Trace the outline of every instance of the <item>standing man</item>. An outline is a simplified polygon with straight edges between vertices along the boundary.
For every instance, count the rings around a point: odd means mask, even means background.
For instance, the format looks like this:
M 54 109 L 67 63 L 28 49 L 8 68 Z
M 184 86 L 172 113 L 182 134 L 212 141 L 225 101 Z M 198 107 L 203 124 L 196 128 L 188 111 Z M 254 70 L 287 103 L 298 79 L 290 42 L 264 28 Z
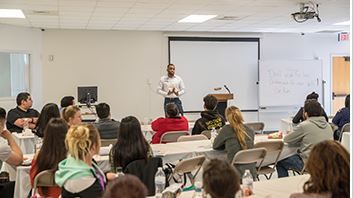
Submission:
M 25 92 L 22 92 L 18 94 L 16 99 L 17 107 L 13 109 L 11 109 L 8 113 L 6 125 L 8 130 L 11 132 L 15 132 L 20 133 L 22 132 L 24 126 L 27 125 L 29 129 L 34 129 L 36 125 L 39 116 L 39 112 L 36 110 L 31 108 L 33 103 L 32 99 L 29 93 Z
M 162 76 L 160 80 L 159 85 L 157 89 L 159 94 L 163 95 L 165 97 L 164 104 L 164 110 L 166 114 L 166 104 L 171 103 L 175 103 L 177 106 L 181 115 L 183 115 L 183 111 L 182 104 L 181 100 L 179 98 L 185 91 L 184 92 L 185 87 L 183 81 L 179 76 L 175 75 L 175 68 L 174 64 L 168 64 L 167 67 L 167 76 Z

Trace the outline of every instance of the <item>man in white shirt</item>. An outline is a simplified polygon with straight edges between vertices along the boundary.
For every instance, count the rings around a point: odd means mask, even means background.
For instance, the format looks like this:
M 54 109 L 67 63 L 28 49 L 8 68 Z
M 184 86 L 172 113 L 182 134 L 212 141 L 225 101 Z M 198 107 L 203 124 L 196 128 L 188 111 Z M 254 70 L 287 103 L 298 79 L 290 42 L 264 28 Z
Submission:
M 167 75 L 161 77 L 158 88 L 157 89 L 158 93 L 165 97 L 164 104 L 164 111 L 167 103 L 175 103 L 177 106 L 181 115 L 183 115 L 183 111 L 182 104 L 181 100 L 179 98 L 185 91 L 184 92 L 185 87 L 183 81 L 179 76 L 175 75 L 175 66 L 172 64 L 168 64 L 167 69 Z

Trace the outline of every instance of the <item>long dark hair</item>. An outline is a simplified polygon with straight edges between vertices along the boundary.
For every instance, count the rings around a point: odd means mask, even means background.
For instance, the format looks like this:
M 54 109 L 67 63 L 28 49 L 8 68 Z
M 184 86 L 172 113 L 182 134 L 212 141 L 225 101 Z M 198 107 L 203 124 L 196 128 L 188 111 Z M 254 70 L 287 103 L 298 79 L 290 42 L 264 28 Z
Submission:
M 143 159 L 147 160 L 147 154 L 149 149 L 149 145 L 143 135 L 139 121 L 134 116 L 129 116 L 122 119 L 121 122 L 120 129 L 117 142 L 113 147 L 111 156 L 112 156 L 111 162 L 115 168 L 120 166 L 124 168 L 131 162 L 135 160 Z
M 36 125 L 36 135 L 40 137 L 43 137 L 44 135 L 44 130 L 46 126 L 51 118 L 59 118 L 60 116 L 60 114 L 59 109 L 57 105 L 53 103 L 47 103 L 42 109 Z
M 36 160 L 37 164 L 37 173 L 38 173 L 44 170 L 56 170 L 58 167 L 58 163 L 64 159 L 65 159 L 67 155 L 67 151 L 65 147 L 65 137 L 68 130 L 68 126 L 64 119 L 58 118 L 54 118 L 49 121 L 44 131 L 44 137 L 43 144 L 39 152 Z

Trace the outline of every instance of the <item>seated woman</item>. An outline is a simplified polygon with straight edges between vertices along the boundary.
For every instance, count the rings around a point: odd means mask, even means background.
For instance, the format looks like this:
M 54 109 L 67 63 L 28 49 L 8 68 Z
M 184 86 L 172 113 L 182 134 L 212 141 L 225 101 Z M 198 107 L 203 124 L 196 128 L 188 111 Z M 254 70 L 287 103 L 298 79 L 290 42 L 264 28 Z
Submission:
M 226 109 L 225 114 L 226 118 L 229 123 L 222 128 L 219 133 L 215 139 L 213 144 L 213 148 L 217 150 L 226 150 L 227 154 L 228 162 L 232 162 L 234 156 L 237 152 L 241 150 L 253 148 L 254 144 L 254 136 L 255 132 L 247 126 L 243 124 L 244 122 L 240 109 L 234 106 L 231 106 Z M 252 166 L 246 165 L 237 167 L 242 176 L 243 172 L 244 174 L 245 169 L 250 169 L 250 170 L 254 177 L 256 174 L 255 165 Z
M 295 193 L 290 196 L 290 198 L 307 198 L 314 197 L 318 198 L 345 197 L 350 197 L 350 157 L 348 152 L 339 142 L 331 140 L 327 140 L 319 143 L 315 145 L 311 151 L 310 155 L 306 164 L 306 170 L 310 175 L 310 179 L 304 184 L 303 189 L 304 193 Z
M 57 118 L 52 118 L 47 125 L 44 131 L 44 137 L 43 144 L 39 152 L 34 155 L 31 165 L 30 174 L 30 180 L 33 187 L 33 185 L 35 176 L 39 173 L 46 170 L 52 170 L 54 171 L 58 169 L 59 162 L 66 158 L 67 152 L 65 145 L 65 137 L 68 129 L 68 125 L 63 119 Z M 38 188 L 38 192 L 41 196 L 57 198 L 61 195 L 61 187 L 50 187 L 46 188 L 42 187 Z
M 82 123 L 81 113 L 79 107 L 75 106 L 71 106 L 64 108 L 62 114 L 63 119 L 67 122 L 69 126 L 73 126 L 78 125 Z
M 297 124 L 305 120 L 304 117 L 304 113 L 303 108 L 302 106 L 293 118 L 292 121 L 295 124 Z M 307 95 L 306 100 L 308 100 L 313 99 L 318 100 L 319 96 L 317 93 L 313 92 L 311 94 Z M 328 118 L 326 113 L 322 107 L 322 117 L 323 115 L 328 123 Z
M 102 171 L 93 160 L 93 156 L 99 153 L 100 145 L 100 138 L 97 129 L 92 125 L 76 125 L 78 126 L 73 126 L 69 129 L 65 140 L 65 144 L 69 154 L 67 158 L 59 163 L 59 167 L 55 174 L 55 182 L 62 188 L 62 192 L 61 196 L 64 198 L 71 197 L 91 198 L 97 197 L 101 197 L 105 188 L 106 180 L 104 173 Z
M 42 109 L 40 115 L 36 124 L 35 133 L 38 137 L 43 137 L 44 135 L 44 130 L 46 126 L 51 118 L 60 118 L 60 114 L 59 109 L 57 105 L 53 103 L 47 103 Z
M 332 123 L 338 126 L 338 131 L 337 129 L 334 133 L 334 139 L 337 140 L 338 140 L 341 135 L 341 130 L 344 125 L 350 122 L 350 94 L 348 94 L 345 99 L 345 107 L 339 110 L 333 118 L 332 121 Z
M 120 129 L 118 136 L 118 140 L 113 147 L 110 154 L 110 163 L 112 166 L 112 172 L 116 172 L 116 167 L 122 167 L 123 169 L 131 162 L 136 160 L 143 159 L 147 160 L 149 158 L 153 156 L 153 154 L 150 146 L 143 135 L 141 128 L 140 122 L 136 118 L 132 116 L 128 116 L 121 120 Z M 114 176 L 108 173 L 107 176 L 109 180 L 114 178 Z
M 217 159 L 213 159 L 203 167 L 203 185 L 205 193 L 209 195 L 213 198 L 231 198 L 238 197 L 239 194 L 241 194 L 240 179 L 239 175 L 231 164 L 223 160 Z
M 179 116 L 179 111 L 177 105 L 173 103 L 170 103 L 166 105 L 166 118 L 162 118 L 162 117 L 155 120 L 151 123 L 152 130 L 156 132 L 153 136 L 152 139 L 152 144 L 159 144 L 160 142 L 161 137 L 165 132 L 174 131 L 187 131 L 189 130 L 188 123 L 187 119 L 183 116 Z

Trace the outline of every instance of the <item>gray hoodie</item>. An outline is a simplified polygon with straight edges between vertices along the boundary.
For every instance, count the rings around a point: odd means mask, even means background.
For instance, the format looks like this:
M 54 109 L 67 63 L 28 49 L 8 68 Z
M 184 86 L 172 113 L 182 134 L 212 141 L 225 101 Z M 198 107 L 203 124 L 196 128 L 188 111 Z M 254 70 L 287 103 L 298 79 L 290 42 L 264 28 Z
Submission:
M 309 156 L 311 150 L 314 145 L 322 141 L 327 140 L 333 140 L 333 135 L 332 128 L 323 116 L 317 117 L 310 117 L 306 120 L 302 122 L 293 129 L 293 131 L 284 137 L 284 142 L 290 145 L 299 145 L 298 153 L 305 162 Z

